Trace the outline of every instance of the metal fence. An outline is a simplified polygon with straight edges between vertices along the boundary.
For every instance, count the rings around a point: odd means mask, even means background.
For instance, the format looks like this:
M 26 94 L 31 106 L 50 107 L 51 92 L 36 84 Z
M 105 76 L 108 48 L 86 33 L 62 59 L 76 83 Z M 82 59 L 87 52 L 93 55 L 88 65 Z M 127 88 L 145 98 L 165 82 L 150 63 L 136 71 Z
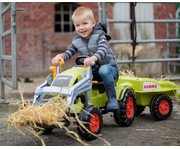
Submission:
M 158 59 L 135 59 L 134 61 L 132 60 L 118 60 L 118 64 L 122 64 L 139 63 L 146 63 L 169 62 L 179 62 L 180 60 L 180 58 L 160 58 Z M 106 19 L 106 5 L 107 3 L 100 2 L 98 5 L 99 9 L 99 20 L 102 20 L 107 22 L 108 23 L 132 23 L 132 21 L 131 19 L 125 20 L 120 20 Z M 137 44 L 148 43 L 165 43 L 180 42 L 180 39 L 175 38 L 173 39 L 161 39 L 143 40 L 137 40 L 136 42 Z M 136 20 L 136 23 L 180 23 L 180 20 L 178 19 L 158 19 L 154 20 Z M 111 39 L 110 44 L 131 44 L 134 42 L 131 40 L 112 40 Z M 176 77 L 178 78 L 169 78 L 169 80 L 180 80 L 180 77 Z
M 180 57 L 179 52 L 180 54 L 180 43 L 176 42 L 178 43 L 171 43 L 167 42 L 167 49 L 165 53 L 165 57 L 167 58 L 171 57 L 171 58 L 173 57 L 178 58 Z M 178 36 L 178 29 L 180 28 L 179 23 L 173 23 L 169 22 L 167 23 L 166 24 L 166 29 L 167 39 L 175 38 L 179 38 L 180 36 L 179 34 Z M 176 72 L 178 67 L 180 66 L 180 63 L 176 62 L 168 62 L 167 65 L 167 70 L 169 74 L 172 73 Z M 179 11 L 176 11 L 176 16 L 174 16 L 170 13 L 168 14 L 167 19 L 180 19 L 178 15 L 179 13 Z M 175 51 L 177 52 L 174 52 Z
M 6 85 L 13 89 L 17 89 L 18 88 L 17 81 L 17 46 L 16 23 L 16 3 L 12 2 L 13 3 L 9 3 L 6 7 L 4 3 L 0 3 L 0 70 L 0 78 L 1 94 L 1 98 L 4 99 L 5 97 L 5 85 Z M 5 78 L 6 73 L 5 68 L 5 61 L 11 61 L 12 69 L 12 81 L 9 81 L 9 80 Z M 5 44 L 4 46 L 5 39 L 9 34 L 11 38 L 11 55 L 5 55 Z M 9 10 L 11 14 L 11 25 L 10 29 L 5 31 L 5 15 L 6 15 Z

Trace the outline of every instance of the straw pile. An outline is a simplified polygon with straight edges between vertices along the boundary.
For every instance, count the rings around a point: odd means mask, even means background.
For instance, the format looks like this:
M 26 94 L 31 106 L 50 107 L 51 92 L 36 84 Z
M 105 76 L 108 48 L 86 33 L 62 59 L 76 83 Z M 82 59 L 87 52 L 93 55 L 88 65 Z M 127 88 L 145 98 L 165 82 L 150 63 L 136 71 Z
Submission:
M 164 81 L 171 77 L 172 76 L 161 75 L 161 77 L 159 81 Z
M 30 126 L 34 128 L 38 127 L 37 125 L 45 124 L 46 125 L 57 125 L 57 122 L 64 116 L 65 116 L 67 111 L 69 107 L 66 102 L 67 101 L 62 100 L 58 100 L 61 98 L 56 98 L 44 104 L 34 105 L 27 103 L 20 105 L 20 110 L 11 115 L 10 116 L 8 120 L 13 126 L 26 126 L 26 125 Z
M 73 126 L 77 127 L 77 124 L 72 121 L 67 113 L 70 107 L 67 103 L 66 99 L 63 99 L 60 94 L 56 97 L 55 97 L 51 100 L 43 104 L 33 105 L 29 103 L 26 103 L 22 97 L 22 102 L 18 104 L 20 108 L 19 111 L 15 112 L 16 113 L 11 114 L 7 120 L 9 123 L 8 131 L 11 125 L 15 127 L 18 131 L 20 133 L 25 136 L 29 136 L 29 135 L 25 133 L 25 131 L 30 133 L 37 137 L 41 140 L 43 146 L 45 146 L 44 140 L 40 137 L 40 133 L 41 135 L 45 129 L 40 126 L 56 126 L 60 128 L 61 129 L 65 129 L 67 133 L 66 134 L 78 141 L 82 144 L 85 145 L 90 145 L 83 141 L 82 141 L 77 133 L 73 131 L 71 131 L 65 126 L 63 121 L 65 120 L 72 124 L 76 124 Z M 77 113 L 75 113 L 75 118 L 76 122 L 87 131 L 93 135 L 104 141 L 107 145 L 110 145 L 110 143 L 98 136 L 89 131 L 79 119 Z M 38 130 L 39 132 L 38 133 L 33 130 Z
M 61 128 L 65 128 L 65 127 L 62 122 L 65 119 L 70 121 L 70 119 L 67 114 L 66 114 L 69 108 L 66 101 L 58 95 L 58 96 L 47 102 L 47 103 L 35 105 L 29 104 L 31 103 L 24 102 L 24 100 L 22 97 L 22 103 L 15 103 L 19 105 L 19 111 L 15 112 L 16 113 L 11 114 L 7 120 L 9 124 L 8 130 L 10 127 L 10 125 L 14 126 L 18 131 L 20 133 L 25 136 L 29 136 L 24 132 L 26 131 L 32 134 L 40 139 L 42 143 L 42 145 L 46 145 L 45 144 L 43 140 L 40 136 L 40 135 L 45 129 L 42 127 L 40 126 L 57 126 Z M 79 141 L 83 144 L 86 145 L 85 143 L 81 142 L 81 141 L 75 133 L 75 135 L 78 141 Z M 69 131 L 66 127 L 66 131 L 68 132 Z M 39 131 L 38 133 L 33 130 Z
M 126 77 L 139 77 L 136 75 L 135 74 L 132 70 L 125 69 L 121 71 L 120 70 L 120 75 Z M 159 81 L 163 81 L 168 79 L 169 78 L 171 77 L 169 76 L 163 75 L 162 74 L 159 80 Z M 154 77 L 153 77 L 154 79 L 156 78 Z
M 130 70 L 125 69 L 121 71 L 120 72 L 121 76 L 128 77 L 135 77 L 135 76 L 134 72 Z

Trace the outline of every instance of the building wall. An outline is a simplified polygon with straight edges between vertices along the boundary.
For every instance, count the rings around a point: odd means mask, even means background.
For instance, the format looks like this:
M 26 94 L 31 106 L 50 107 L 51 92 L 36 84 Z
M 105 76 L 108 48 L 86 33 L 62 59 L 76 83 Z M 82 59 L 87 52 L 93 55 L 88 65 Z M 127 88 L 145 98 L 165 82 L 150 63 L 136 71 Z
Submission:
M 113 8 L 114 20 L 129 20 L 130 18 L 130 7 L 129 5 L 131 4 L 127 3 L 115 3 L 114 7 Z M 111 32 L 114 32 L 115 36 L 115 39 L 124 40 L 129 40 L 130 38 L 130 27 L 129 23 L 115 23 L 114 26 L 114 30 Z
M 174 3 L 137 3 L 135 9 L 136 20 L 146 20 L 163 19 L 167 19 L 168 14 L 172 13 L 172 16 L 175 16 L 176 10 L 176 4 Z M 137 40 L 154 39 L 165 39 L 167 38 L 166 29 L 166 23 L 138 23 L 136 24 L 137 30 Z M 130 18 L 130 4 L 128 3 L 116 3 L 113 9 L 114 15 L 114 19 L 117 20 L 129 20 Z M 130 24 L 128 23 L 120 23 L 114 25 L 114 30 L 116 39 L 124 40 L 128 40 L 131 38 L 130 35 Z M 159 45 L 163 46 L 163 49 L 166 50 L 166 43 L 160 43 L 156 44 Z M 150 46 L 154 45 L 154 43 L 150 43 L 152 44 L 145 44 Z M 172 35 L 173 34 L 175 30 L 171 30 Z
M 135 10 L 135 14 L 136 20 L 153 20 L 154 16 L 153 5 L 152 3 L 136 3 Z M 138 23 L 136 24 L 137 32 L 137 40 L 150 39 L 154 39 L 155 35 L 154 34 L 154 24 L 150 23 Z M 116 3 L 113 9 L 114 17 L 115 20 L 130 20 L 130 3 Z M 125 40 L 130 40 L 131 38 L 130 27 L 130 23 L 118 23 L 114 25 L 114 30 L 116 39 Z M 155 45 L 153 44 L 147 44 L 150 45 Z
M 167 19 L 168 15 L 171 14 L 172 14 L 173 17 L 175 17 L 176 11 L 176 3 L 154 3 L 154 19 Z M 155 26 L 155 38 L 158 39 L 165 39 L 167 38 L 166 27 L 166 23 L 156 23 Z M 166 43 L 157 43 L 157 45 L 161 45 L 162 46 L 164 51 L 167 49 Z M 175 34 L 175 29 L 173 30 L 171 30 L 171 34 Z M 174 25 L 176 24 L 171 23 L 170 25 Z

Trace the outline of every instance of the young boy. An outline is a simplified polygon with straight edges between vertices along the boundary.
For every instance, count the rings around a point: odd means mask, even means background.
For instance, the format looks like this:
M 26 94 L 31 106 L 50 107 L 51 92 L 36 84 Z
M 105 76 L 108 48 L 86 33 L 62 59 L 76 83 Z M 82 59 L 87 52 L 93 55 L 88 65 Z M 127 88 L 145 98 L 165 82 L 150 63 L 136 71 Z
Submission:
M 79 55 L 83 55 L 90 56 L 84 60 L 84 66 L 88 66 L 92 64 L 93 61 L 98 61 L 100 65 L 99 71 L 98 72 L 102 79 L 104 83 L 105 89 L 108 97 L 107 110 L 111 110 L 118 109 L 118 103 L 116 99 L 115 85 L 114 81 L 114 77 L 117 76 L 118 71 L 117 68 L 117 62 L 115 57 L 109 45 L 108 40 L 111 38 L 103 31 L 103 27 L 99 24 L 101 23 L 96 23 L 95 18 L 94 20 L 94 15 L 91 9 L 86 7 L 78 7 L 74 12 L 72 16 L 73 23 L 76 31 L 74 32 L 75 36 L 70 47 L 63 53 L 56 55 L 52 60 L 52 64 L 56 66 L 57 66 L 59 61 L 63 63 L 71 58 L 77 51 L 81 54 Z

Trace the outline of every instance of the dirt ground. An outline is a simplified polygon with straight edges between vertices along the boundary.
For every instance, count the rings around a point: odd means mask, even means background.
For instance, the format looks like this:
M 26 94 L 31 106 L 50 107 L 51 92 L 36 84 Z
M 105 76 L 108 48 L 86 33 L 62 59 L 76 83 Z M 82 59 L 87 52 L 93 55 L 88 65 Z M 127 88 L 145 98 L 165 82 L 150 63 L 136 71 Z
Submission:
M 113 146 L 180 146 L 180 108 L 177 102 L 174 103 L 173 111 L 171 115 L 167 120 L 159 121 L 155 120 L 150 114 L 148 106 L 143 113 L 135 118 L 134 122 L 131 126 L 127 127 L 119 127 L 115 122 L 113 117 L 113 113 L 109 113 L 103 116 L 103 125 L 101 133 L 102 137 L 106 140 Z M 10 132 L 7 132 L 8 128 L 7 127 L 7 121 L 0 121 L 0 146 L 42 146 L 40 139 L 34 137 L 24 136 L 17 131 L 15 127 L 10 127 Z M 82 144 L 65 134 L 67 131 L 59 129 L 54 129 L 51 134 L 41 136 L 47 146 L 81 146 Z M 19 83 L 25 99 L 32 99 L 34 91 L 37 86 L 44 81 L 44 78 L 33 78 L 31 83 L 24 83 L 23 78 Z M 17 111 L 18 107 L 7 104 L 0 104 L 0 119 L 8 117 L 13 112 Z M 6 87 L 6 101 L 10 101 L 20 99 L 19 91 L 13 91 Z M 92 141 L 88 141 L 87 143 L 93 146 L 107 146 L 107 144 L 98 138 Z M 77 132 L 76 128 L 70 126 L 69 129 Z M 4 100 L 0 99 L 1 103 Z

